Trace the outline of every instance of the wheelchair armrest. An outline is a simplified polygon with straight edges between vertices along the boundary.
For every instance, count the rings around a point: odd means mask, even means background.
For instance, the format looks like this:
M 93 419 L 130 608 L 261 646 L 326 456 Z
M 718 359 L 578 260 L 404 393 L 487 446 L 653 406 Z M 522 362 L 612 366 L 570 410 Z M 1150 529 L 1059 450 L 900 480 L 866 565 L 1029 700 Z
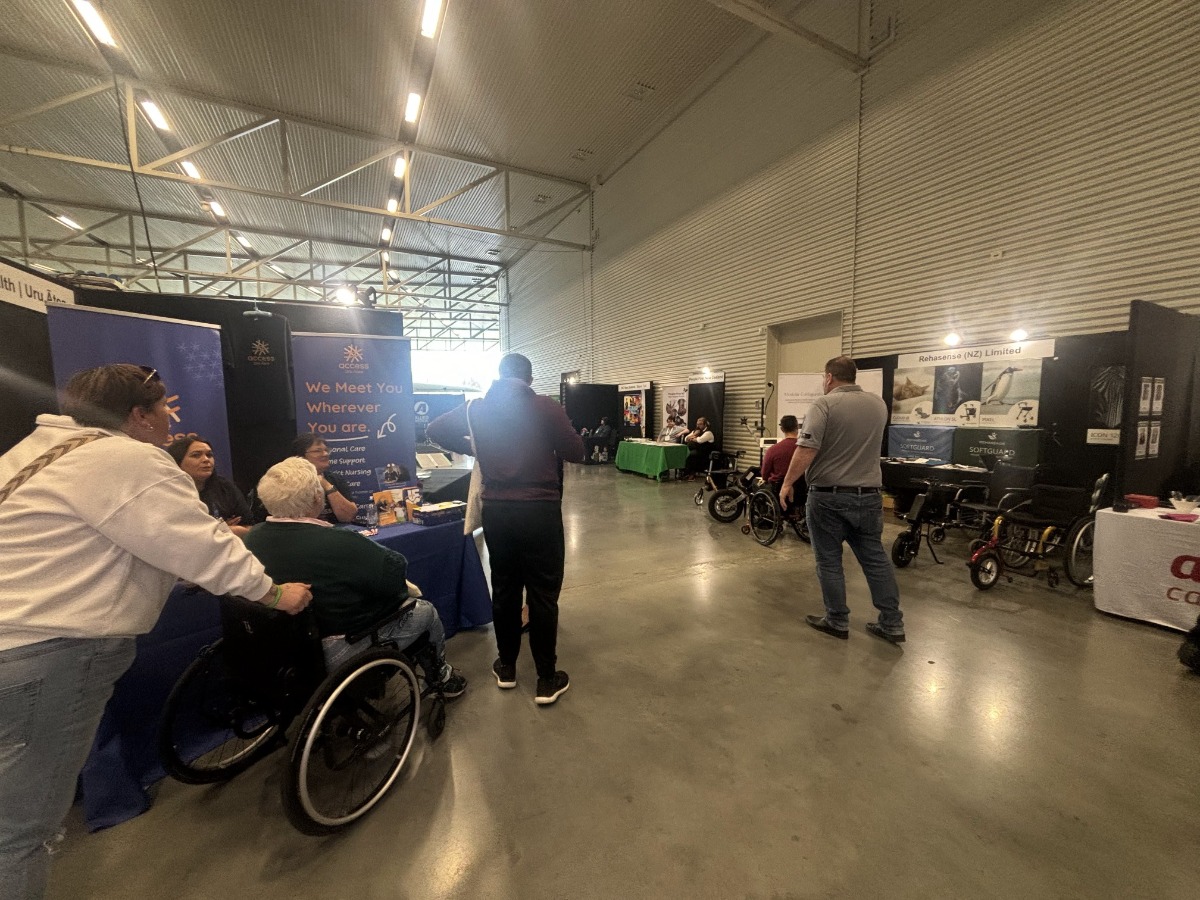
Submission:
M 410 611 L 416 602 L 416 598 L 410 598 L 395 610 L 364 628 L 352 633 L 347 633 L 344 638 L 348 644 L 353 644 L 369 636 L 376 635 L 379 630 L 397 620 Z

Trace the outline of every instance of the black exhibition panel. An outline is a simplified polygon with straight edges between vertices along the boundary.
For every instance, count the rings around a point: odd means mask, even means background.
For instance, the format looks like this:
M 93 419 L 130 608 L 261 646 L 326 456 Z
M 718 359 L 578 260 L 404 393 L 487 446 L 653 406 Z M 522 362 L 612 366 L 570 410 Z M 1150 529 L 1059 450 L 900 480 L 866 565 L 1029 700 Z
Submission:
M 686 423 L 691 430 L 699 418 L 704 417 L 714 435 L 713 449 L 721 449 L 723 445 L 723 418 L 725 395 L 725 386 L 724 381 L 688 383 L 688 411 L 689 421 Z
M 889 426 L 891 414 L 891 404 L 888 398 L 892 396 L 894 381 L 894 374 L 898 361 L 897 354 L 854 358 L 856 368 L 861 371 L 878 369 L 882 370 L 882 397 L 888 405 Z M 881 450 L 881 456 L 888 456 L 888 429 L 885 427 Z
M 54 386 L 47 319 L 44 313 L 6 302 L 0 302 L 0 453 L 5 452 L 33 431 L 36 416 L 43 413 L 58 413 L 58 407 Z
M 611 426 L 616 428 L 621 420 L 621 402 L 617 384 L 590 384 L 563 382 L 562 387 L 563 406 L 576 431 L 586 428 L 591 430 L 598 426 L 602 417 L 607 417 Z

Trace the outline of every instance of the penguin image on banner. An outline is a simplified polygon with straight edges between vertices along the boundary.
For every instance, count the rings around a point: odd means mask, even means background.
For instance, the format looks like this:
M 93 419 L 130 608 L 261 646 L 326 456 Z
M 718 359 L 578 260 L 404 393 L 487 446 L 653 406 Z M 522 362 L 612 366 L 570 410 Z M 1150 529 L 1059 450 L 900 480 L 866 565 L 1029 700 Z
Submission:
M 1042 360 L 1038 359 L 1022 359 L 982 364 L 982 385 L 979 395 L 979 410 L 980 424 L 985 426 L 1036 427 L 1040 393 Z

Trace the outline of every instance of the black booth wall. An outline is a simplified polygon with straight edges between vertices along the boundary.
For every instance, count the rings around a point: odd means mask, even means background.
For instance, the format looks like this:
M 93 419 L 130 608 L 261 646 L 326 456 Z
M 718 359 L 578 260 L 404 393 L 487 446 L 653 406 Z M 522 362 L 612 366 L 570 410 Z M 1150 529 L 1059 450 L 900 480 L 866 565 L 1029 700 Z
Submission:
M 620 425 L 622 414 L 620 395 L 616 384 L 589 384 L 566 382 L 562 383 L 562 395 L 565 412 L 577 431 L 583 428 L 593 429 L 599 424 L 601 417 L 607 417 L 611 426 L 615 429 Z
M 706 419 L 715 439 L 710 449 L 714 450 L 723 449 L 723 418 L 725 394 L 725 385 L 722 381 L 688 383 L 688 428 L 693 428 L 697 420 L 702 417 Z
M 0 453 L 4 453 L 31 432 L 37 415 L 58 412 L 58 406 L 54 391 L 54 382 L 46 317 L 44 313 L 5 302 L 0 302 L 0 412 Z

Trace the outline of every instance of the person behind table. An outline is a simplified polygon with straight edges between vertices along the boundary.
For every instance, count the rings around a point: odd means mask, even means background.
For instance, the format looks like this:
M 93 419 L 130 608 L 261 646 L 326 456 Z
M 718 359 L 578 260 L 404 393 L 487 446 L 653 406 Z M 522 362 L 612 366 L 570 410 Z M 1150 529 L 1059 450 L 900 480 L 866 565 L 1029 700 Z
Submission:
M 234 483 L 215 473 L 215 458 L 210 444 L 194 434 L 176 439 L 167 449 L 180 468 L 193 479 L 201 499 L 211 515 L 224 521 L 237 536 L 244 536 L 254 522 L 248 501 Z
M 293 456 L 305 459 L 316 467 L 325 499 L 324 507 L 319 518 L 330 523 L 349 523 L 354 521 L 358 513 L 357 506 L 350 498 L 350 488 L 341 476 L 329 470 L 330 460 L 330 453 L 325 440 L 315 433 L 305 433 L 297 436 L 293 443 Z
M 267 520 L 251 529 L 244 542 L 272 576 L 297 578 L 311 584 L 315 618 L 329 671 L 372 648 L 370 635 L 351 645 L 344 636 L 367 628 L 399 609 L 409 599 L 405 557 L 353 531 L 338 529 L 318 517 L 325 507 L 324 492 L 314 465 L 293 456 L 271 467 L 259 481 L 256 492 L 269 513 Z M 405 614 L 379 629 L 380 640 L 395 642 L 401 651 L 426 632 L 436 654 L 436 670 L 425 677 L 439 683 L 446 698 L 458 697 L 465 691 L 467 680 L 445 661 L 445 636 L 434 606 L 419 598 Z
M 707 419 L 702 416 L 697 418 L 695 429 L 683 437 L 682 443 L 689 447 L 689 455 L 684 468 L 693 476 L 707 468 L 709 446 L 715 442 L 715 436 L 709 427 Z
M 681 417 L 676 416 L 672 418 L 672 426 L 667 439 L 671 443 L 681 443 L 684 437 L 689 433 L 686 425 Z
M 602 417 L 597 428 L 584 438 L 585 452 L 593 461 L 598 461 L 602 451 L 607 451 L 612 433 L 612 429 L 607 417 Z
M 0 457 L 0 543 L 5 549 L 0 571 L 0 898 L 38 898 L 44 894 L 49 857 L 43 844 L 57 833 L 74 799 L 76 783 L 115 683 L 134 660 L 135 637 L 154 627 L 177 576 L 216 594 L 236 594 L 295 614 L 312 600 L 306 584 L 274 584 L 242 542 L 198 504 L 195 484 L 161 448 L 169 439 L 171 413 L 164 385 L 154 369 L 119 363 L 79 372 L 67 383 L 61 403 L 63 415 L 39 415 L 34 432 Z M 52 450 L 62 453 L 24 481 L 17 475 Z

